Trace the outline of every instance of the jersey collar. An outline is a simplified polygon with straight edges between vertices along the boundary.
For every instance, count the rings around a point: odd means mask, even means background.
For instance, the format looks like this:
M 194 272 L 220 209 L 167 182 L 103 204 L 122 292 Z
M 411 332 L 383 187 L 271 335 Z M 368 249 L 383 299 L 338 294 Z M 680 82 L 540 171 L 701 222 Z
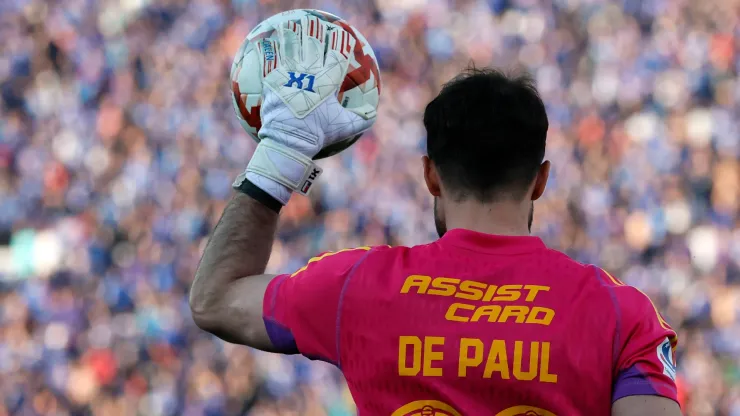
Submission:
M 465 229 L 453 229 L 446 232 L 444 236 L 438 240 L 441 245 L 449 245 L 477 252 L 496 254 L 521 254 L 548 248 L 539 237 L 529 236 L 511 236 L 487 234 Z

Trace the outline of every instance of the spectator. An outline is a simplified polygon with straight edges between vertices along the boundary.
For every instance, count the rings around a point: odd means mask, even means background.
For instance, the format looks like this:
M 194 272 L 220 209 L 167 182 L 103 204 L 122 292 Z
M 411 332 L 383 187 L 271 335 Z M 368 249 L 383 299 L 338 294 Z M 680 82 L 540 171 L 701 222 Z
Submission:
M 325 174 L 311 199 L 295 197 L 283 212 L 279 239 L 268 267 L 275 272 L 293 271 L 319 249 L 379 244 L 417 244 L 434 238 L 430 198 L 423 189 L 418 161 L 425 142 L 420 113 L 439 87 L 469 63 L 526 69 L 535 75 L 551 119 L 547 156 L 555 163 L 549 190 L 536 208 L 535 231 L 550 245 L 582 261 L 597 263 L 648 294 L 679 333 L 679 380 L 684 411 L 689 415 L 740 415 L 740 160 L 738 16 L 734 2 L 674 0 L 631 1 L 583 0 L 380 0 L 374 1 L 202 0 L 90 1 L 1 0 L 0 5 L 0 295 L 0 414 L 70 415 L 85 412 L 96 415 L 349 415 L 355 410 L 340 375 L 325 364 L 261 353 L 221 342 L 193 327 L 186 296 L 200 253 L 230 193 L 230 180 L 245 167 L 255 145 L 238 125 L 229 100 L 228 75 L 233 54 L 251 27 L 275 12 L 308 5 L 344 16 L 366 35 L 378 54 L 384 86 L 377 126 L 344 154 L 324 161 Z

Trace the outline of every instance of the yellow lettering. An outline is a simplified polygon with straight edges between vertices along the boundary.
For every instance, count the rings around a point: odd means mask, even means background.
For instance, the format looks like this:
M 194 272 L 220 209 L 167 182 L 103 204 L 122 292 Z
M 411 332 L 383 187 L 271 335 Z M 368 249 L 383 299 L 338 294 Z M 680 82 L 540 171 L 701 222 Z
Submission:
M 540 291 L 549 291 L 551 287 L 547 286 L 533 285 L 526 285 L 525 284 L 524 289 L 529 291 L 525 299 L 525 301 L 529 302 L 533 302 Z
M 434 289 L 430 289 L 426 294 L 432 295 L 447 296 L 451 296 L 455 293 L 458 285 L 461 279 L 442 277 L 438 277 L 433 279 L 431 284 Z
M 421 368 L 421 341 L 419 337 L 413 336 L 401 336 L 399 339 L 399 355 L 398 359 L 399 367 L 399 376 L 414 376 L 418 374 Z M 407 359 L 407 349 L 410 345 L 412 348 L 412 364 L 409 368 L 406 363 Z
M 459 358 L 458 377 L 467 377 L 467 367 L 476 367 L 482 363 L 484 346 L 482 341 L 480 339 L 470 338 L 462 338 L 460 341 L 460 349 Z M 472 358 L 469 354 L 470 347 L 474 349 Z
M 492 301 L 515 301 L 519 299 L 521 295 L 520 289 L 522 289 L 522 285 L 504 285 L 499 287 L 497 291 L 497 296 L 493 297 Z
M 537 374 L 538 368 L 539 342 L 531 342 L 530 351 L 529 369 L 526 373 L 522 369 L 523 347 L 523 341 L 515 341 L 513 371 L 514 377 L 518 380 L 533 380 Z
M 496 292 L 498 287 L 499 286 L 494 285 L 490 285 L 486 291 L 484 296 L 482 300 L 487 302 L 491 300 Z
M 476 308 L 472 305 L 457 303 L 453 303 L 448 309 L 445 315 L 445 318 L 450 321 L 463 322 L 469 322 L 470 319 L 468 317 L 460 316 L 456 315 L 456 311 L 459 309 L 469 310 L 473 310 Z
M 503 308 L 503 310 L 498 320 L 499 323 L 505 323 L 509 317 L 516 317 L 516 323 L 523 323 L 526 319 L 529 312 L 529 307 L 521 305 L 508 305 Z
M 546 326 L 550 324 L 555 314 L 554 310 L 547 308 L 535 306 L 531 310 L 527 317 L 526 324 L 540 324 Z M 542 312 L 543 316 L 537 316 Z
M 442 376 L 443 374 L 442 368 L 432 367 L 432 361 L 441 361 L 443 358 L 443 351 L 434 351 L 433 348 L 436 345 L 444 345 L 445 337 L 433 337 L 429 336 L 424 338 L 424 355 L 423 359 L 424 363 L 423 368 L 423 376 Z
M 478 322 L 480 318 L 484 316 L 488 316 L 488 322 L 496 322 L 497 318 L 498 318 L 501 311 L 501 305 L 485 305 L 478 308 L 474 313 L 471 319 L 472 322 Z
M 400 293 L 408 293 L 413 286 L 417 288 L 416 294 L 422 294 L 426 293 L 428 288 L 431 281 L 431 277 L 422 275 L 409 275 L 406 279 Z
M 459 287 L 459 292 L 455 296 L 462 299 L 471 300 L 480 300 L 483 296 L 483 291 L 488 285 L 484 283 L 466 280 L 461 283 Z
M 547 383 L 557 383 L 557 374 L 549 374 L 549 368 L 550 342 L 542 342 L 542 346 L 541 365 L 539 381 Z
M 508 379 L 510 378 L 509 374 L 508 363 L 506 352 L 506 346 L 504 340 L 496 340 L 492 341 L 486 363 L 483 378 L 491 378 L 493 372 L 499 372 L 502 379 Z

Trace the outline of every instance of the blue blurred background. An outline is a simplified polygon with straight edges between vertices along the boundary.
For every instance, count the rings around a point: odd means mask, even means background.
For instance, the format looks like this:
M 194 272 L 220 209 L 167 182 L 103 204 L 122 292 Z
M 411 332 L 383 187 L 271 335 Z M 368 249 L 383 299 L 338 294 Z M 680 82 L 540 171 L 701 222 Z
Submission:
M 442 84 L 470 63 L 531 71 L 551 115 L 547 152 L 555 167 L 546 196 L 536 207 L 535 232 L 550 245 L 584 262 L 596 263 L 649 294 L 679 334 L 679 380 L 682 405 L 688 415 L 740 415 L 740 109 L 738 0 L 314 0 L 0 0 L 0 415 L 353 415 L 354 408 L 340 375 L 326 364 L 266 354 L 223 343 L 193 327 L 186 293 L 208 235 L 230 195 L 230 182 L 246 165 L 255 145 L 238 125 L 229 100 L 229 70 L 234 52 L 253 25 L 274 13 L 297 7 L 315 7 L 343 16 L 362 31 L 374 47 L 382 70 L 383 94 L 376 128 L 347 152 L 323 162 L 325 174 L 311 199 L 295 197 L 283 212 L 280 233 L 269 267 L 274 272 L 294 271 L 315 252 L 361 245 L 424 243 L 435 238 L 430 200 L 423 186 L 419 159 L 426 143 L 420 113 Z

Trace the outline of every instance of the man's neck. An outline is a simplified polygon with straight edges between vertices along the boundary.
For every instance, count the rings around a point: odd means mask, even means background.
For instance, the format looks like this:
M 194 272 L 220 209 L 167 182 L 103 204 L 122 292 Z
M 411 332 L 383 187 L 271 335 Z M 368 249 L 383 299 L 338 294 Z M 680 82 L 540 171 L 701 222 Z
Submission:
M 475 201 L 465 201 L 448 204 L 445 208 L 447 230 L 461 228 L 483 233 L 497 235 L 524 236 L 530 235 L 528 223 L 529 215 L 529 205 L 510 201 L 481 204 Z

